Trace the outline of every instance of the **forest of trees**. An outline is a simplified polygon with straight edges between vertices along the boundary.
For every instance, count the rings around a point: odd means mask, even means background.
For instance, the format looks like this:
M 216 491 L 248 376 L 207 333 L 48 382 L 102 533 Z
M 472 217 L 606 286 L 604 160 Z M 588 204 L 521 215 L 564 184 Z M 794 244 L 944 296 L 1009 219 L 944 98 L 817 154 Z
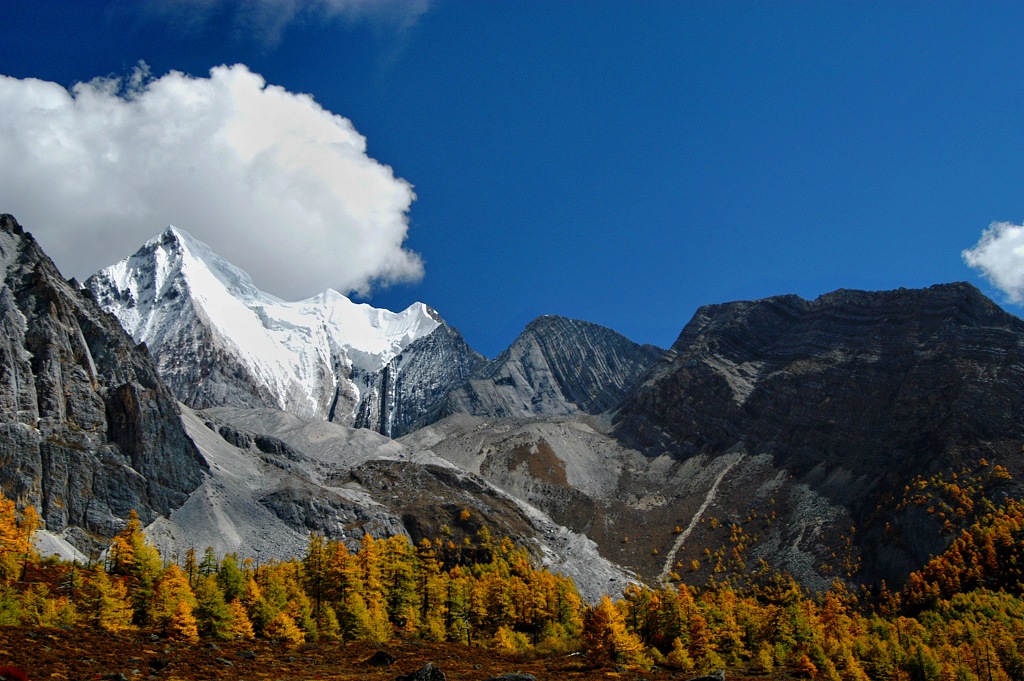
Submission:
M 426 540 L 414 547 L 404 535 L 378 540 L 365 535 L 356 550 L 312 534 L 303 558 L 262 564 L 230 554 L 189 551 L 180 563 L 168 562 L 146 541 L 139 518 L 132 514 L 103 561 L 91 566 L 39 558 L 29 542 L 38 520 L 31 506 L 19 515 L 13 503 L 0 495 L 0 625 L 51 627 L 96 626 L 112 633 L 142 627 L 185 640 L 266 638 L 291 646 L 313 641 L 389 640 L 395 637 L 460 642 L 520 655 L 549 655 L 583 651 L 591 664 L 657 665 L 695 673 L 728 666 L 766 673 L 782 667 L 794 675 L 833 680 L 980 681 L 1024 680 L 1024 504 L 1011 500 L 983 515 L 942 554 L 912 575 L 901 591 L 852 592 L 839 580 L 826 593 L 808 594 L 793 579 L 761 567 L 740 578 L 702 585 L 631 586 L 621 599 L 584 605 L 570 579 L 536 567 L 526 549 L 481 530 L 475 538 Z

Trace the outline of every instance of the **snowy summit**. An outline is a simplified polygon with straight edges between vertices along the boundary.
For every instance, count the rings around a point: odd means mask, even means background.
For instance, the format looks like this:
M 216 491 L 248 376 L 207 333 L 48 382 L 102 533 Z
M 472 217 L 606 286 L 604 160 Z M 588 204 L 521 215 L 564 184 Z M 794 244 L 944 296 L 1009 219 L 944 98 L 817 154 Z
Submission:
M 86 283 L 103 307 L 116 316 L 136 342 L 145 343 L 158 360 L 161 373 L 181 399 L 195 406 L 234 404 L 238 406 L 271 406 L 303 416 L 351 422 L 359 406 L 372 396 L 374 376 L 411 345 L 444 324 L 434 310 L 419 302 L 398 313 L 354 302 L 332 289 L 298 302 L 283 301 L 256 288 L 250 276 L 180 228 L 170 226 L 129 257 L 93 275 Z

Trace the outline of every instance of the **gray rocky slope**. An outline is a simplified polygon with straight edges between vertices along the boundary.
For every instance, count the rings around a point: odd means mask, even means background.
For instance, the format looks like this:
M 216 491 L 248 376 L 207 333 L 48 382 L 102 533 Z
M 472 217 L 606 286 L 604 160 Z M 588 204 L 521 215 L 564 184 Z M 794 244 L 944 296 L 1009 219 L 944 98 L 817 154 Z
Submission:
M 809 587 L 826 588 L 834 576 L 821 571 L 840 529 L 850 526 L 845 509 L 795 480 L 766 456 L 750 456 L 739 450 L 718 456 L 702 455 L 681 459 L 668 454 L 653 456 L 625 446 L 604 431 L 603 420 L 587 416 L 537 417 L 518 419 L 488 419 L 466 415 L 454 415 L 401 438 L 399 442 L 414 451 L 429 452 L 487 480 L 491 484 L 545 512 L 552 520 L 595 541 L 603 558 L 636 571 L 642 579 L 655 583 L 681 573 L 688 581 L 699 582 L 720 572 L 704 551 L 731 550 L 729 526 L 737 523 L 747 528 L 749 553 L 743 557 L 752 566 L 762 558 L 774 567 L 788 571 Z M 776 509 L 781 521 L 767 522 L 761 514 L 751 523 L 748 518 L 767 509 Z M 679 543 L 682 529 L 692 525 L 687 541 Z M 736 569 L 740 566 L 723 561 L 721 569 Z M 695 559 L 701 564 L 696 571 L 690 567 Z
M 460 413 L 503 418 L 542 415 L 599 414 L 616 406 L 636 379 L 658 360 L 663 351 L 653 346 L 636 344 L 615 331 L 595 324 L 547 314 L 532 321 L 514 342 L 496 358 L 479 369 L 473 378 L 450 393 L 444 406 L 444 415 Z
M 428 451 L 412 448 L 366 429 L 354 429 L 321 420 L 307 420 L 286 412 L 262 409 L 217 408 L 195 413 L 184 407 L 184 424 L 210 466 L 210 474 L 182 506 L 151 524 L 145 532 L 167 557 L 181 556 L 189 548 L 213 547 L 220 556 L 230 551 L 264 560 L 302 555 L 311 530 L 356 547 L 365 533 L 377 537 L 408 535 L 412 541 L 449 535 L 457 542 L 486 524 L 494 536 L 507 536 L 530 549 L 539 562 L 573 577 L 585 598 L 595 600 L 605 593 L 620 593 L 632 575 L 603 558 L 593 541 L 554 522 L 547 514 Z
M 206 466 L 182 427 L 177 403 L 164 386 L 144 348 L 136 347 L 114 318 L 101 310 L 89 294 L 64 279 L 35 241 L 9 214 L 0 216 L 0 452 L 0 480 L 4 493 L 21 505 L 34 504 L 51 533 L 66 535 L 84 549 L 114 533 L 130 510 L 136 509 L 145 520 L 174 510 L 200 484 Z

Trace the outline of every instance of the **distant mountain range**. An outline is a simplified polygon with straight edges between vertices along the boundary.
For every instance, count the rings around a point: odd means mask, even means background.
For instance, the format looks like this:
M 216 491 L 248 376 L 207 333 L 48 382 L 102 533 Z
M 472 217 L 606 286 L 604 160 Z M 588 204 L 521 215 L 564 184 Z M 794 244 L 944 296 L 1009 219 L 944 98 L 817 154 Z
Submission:
M 371 429 L 394 438 L 451 413 L 503 416 L 599 413 L 615 405 L 633 381 L 661 355 L 661 349 L 638 345 L 604 327 L 552 316 L 539 318 L 495 361 L 488 363 L 431 307 L 417 302 L 399 314 L 353 302 L 333 289 L 301 302 L 286 302 L 258 290 L 247 275 L 182 230 L 170 226 L 133 255 L 93 275 L 85 283 L 102 307 L 116 316 L 136 342 L 147 344 L 165 381 L 178 398 L 192 408 L 223 406 L 276 408 L 306 417 Z
M 180 229 L 169 228 L 129 258 L 92 276 L 82 288 L 65 281 L 13 218 L 2 218 L 0 320 L 7 333 L 0 351 L 0 439 L 11 454 L 0 458 L 0 483 L 8 495 L 40 507 L 50 533 L 85 549 L 99 545 L 130 507 L 139 507 L 166 556 L 196 543 L 268 557 L 295 554 L 310 530 L 356 542 L 361 535 L 472 533 L 484 523 L 526 545 L 541 559 L 573 575 L 589 598 L 622 588 L 632 573 L 646 580 L 697 582 L 769 567 L 786 570 L 810 587 L 823 588 L 836 578 L 894 585 L 940 550 L 988 504 L 1024 492 L 1024 322 L 1002 310 L 967 283 L 885 292 L 839 291 L 808 301 L 794 295 L 701 307 L 668 351 L 635 343 L 606 328 L 556 316 L 539 317 L 493 361 L 479 356 L 431 307 L 418 303 L 398 314 L 353 303 L 333 290 L 293 304 L 256 290 L 248 276 Z

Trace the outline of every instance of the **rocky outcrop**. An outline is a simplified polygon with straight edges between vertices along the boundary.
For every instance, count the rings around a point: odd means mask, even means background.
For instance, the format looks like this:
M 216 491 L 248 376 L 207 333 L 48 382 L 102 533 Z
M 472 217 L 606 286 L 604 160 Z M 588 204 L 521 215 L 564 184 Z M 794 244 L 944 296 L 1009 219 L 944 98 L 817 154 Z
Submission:
M 1019 477 L 1022 467 L 1021 443 L 1024 439 L 1024 322 L 1000 309 L 969 284 L 949 284 L 918 290 L 871 292 L 840 290 L 811 301 L 791 296 L 702 307 L 664 358 L 647 375 L 618 412 L 613 432 L 622 442 L 652 455 L 667 454 L 679 459 L 720 455 L 740 448 L 751 456 L 766 455 L 790 477 L 847 511 L 858 528 L 866 575 L 898 580 L 950 540 L 937 523 L 912 519 L 910 511 L 896 517 L 894 503 L 915 475 L 927 476 L 984 460 L 1003 464 Z
M 0 481 L 6 494 L 22 505 L 35 504 L 50 532 L 65 533 L 81 547 L 88 547 L 90 536 L 110 537 L 132 508 L 144 518 L 171 512 L 201 481 L 205 464 L 181 425 L 177 403 L 161 381 L 145 347 L 136 347 L 114 318 L 102 311 L 89 293 L 64 280 L 34 239 L 9 215 L 0 216 L 0 408 Z
M 538 415 L 599 414 L 617 405 L 632 383 L 662 355 L 661 349 L 648 345 L 638 345 L 612 330 L 590 323 L 548 314 L 532 321 L 510 347 L 481 369 L 473 379 L 451 393 L 445 406 L 444 414 L 465 413 L 503 418 Z
M 442 322 L 439 327 L 428 335 L 413 342 L 409 347 L 370 378 L 371 388 L 360 402 L 354 425 L 369 428 L 387 436 L 397 438 L 439 418 L 449 392 L 461 385 L 476 371 L 486 363 L 486 359 L 470 347 L 459 332 Z

